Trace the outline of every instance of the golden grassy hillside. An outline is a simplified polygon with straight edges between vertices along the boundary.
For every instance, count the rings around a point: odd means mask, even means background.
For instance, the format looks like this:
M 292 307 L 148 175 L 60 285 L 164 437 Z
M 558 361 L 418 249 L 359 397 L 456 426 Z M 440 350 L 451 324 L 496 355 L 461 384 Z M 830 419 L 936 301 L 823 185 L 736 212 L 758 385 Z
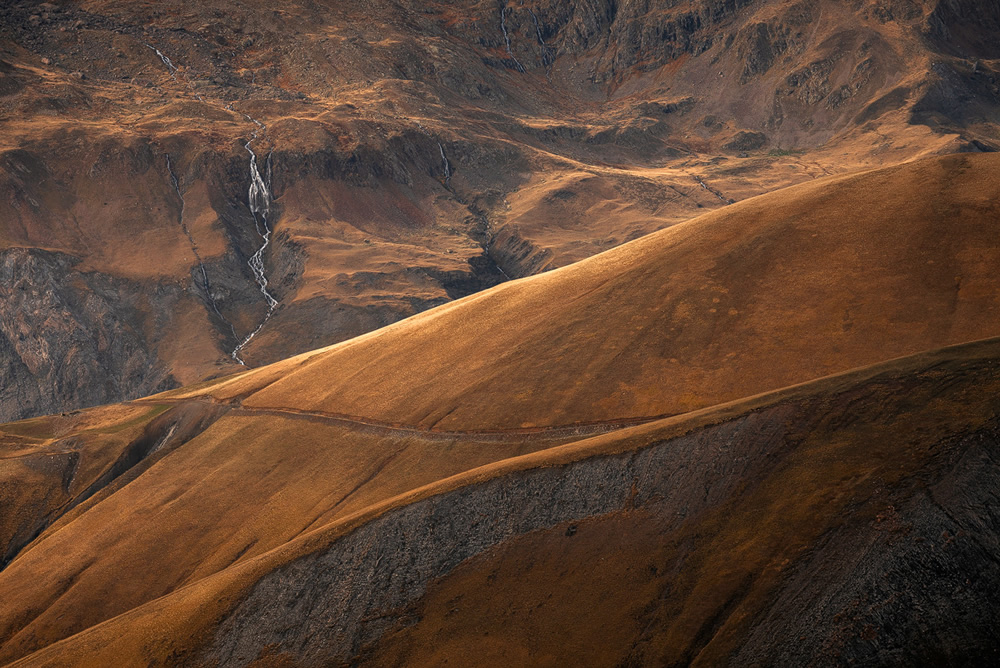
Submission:
M 1000 132 L 1000 60 L 990 38 L 1000 26 L 1000 7 L 971 0 L 749 0 L 559 1 L 395 0 L 338 3 L 207 0 L 23 0 L 0 3 L 0 350 L 0 422 L 136 398 L 242 370 L 233 353 L 252 368 L 345 340 L 505 281 L 560 267 L 737 201 L 817 178 L 955 152 L 995 150 Z M 247 198 L 255 168 L 271 193 L 264 221 Z M 262 223 L 274 233 L 265 244 Z
M 245 664 L 261 652 L 260 637 L 297 660 L 338 661 L 389 634 L 377 661 L 435 660 L 428 647 L 459 658 L 482 641 L 462 625 L 435 630 L 485 570 L 501 575 L 484 550 L 497 544 L 519 564 L 521 534 L 607 513 L 646 507 L 619 520 L 639 533 L 673 531 L 669 550 L 659 537 L 650 549 L 669 562 L 641 584 L 651 606 L 666 576 L 687 589 L 656 614 L 628 609 L 621 614 L 673 633 L 648 656 L 681 660 L 719 629 L 741 639 L 746 625 L 722 626 L 738 593 L 761 615 L 779 590 L 771 570 L 798 557 L 846 516 L 852 532 L 883 502 L 875 487 L 907 495 L 912 477 L 947 470 L 934 449 L 950 435 L 978 430 L 994 418 L 995 343 L 915 359 L 719 408 L 714 406 L 910 353 L 1000 334 L 997 156 L 952 156 L 808 184 L 740 203 L 565 268 L 491 289 L 348 342 L 254 371 L 118 406 L 0 426 L 0 476 L 30 483 L 5 487 L 0 527 L 9 561 L 0 573 L 0 662 L 43 651 L 28 663 L 176 662 L 175 652 L 201 652 Z M 514 584 L 473 604 L 461 622 L 517 633 L 492 615 L 496 600 L 523 601 Z M 576 590 L 582 581 L 618 588 L 616 570 L 553 575 L 544 568 L 537 577 Z M 339 618 L 346 625 L 329 647 L 285 647 L 314 627 Z M 584 587 L 580 600 L 565 600 L 552 623 L 607 593 Z M 396 629 L 399 610 L 425 605 L 424 626 Z M 544 643 L 495 661 L 546 660 Z M 620 532 L 613 517 L 599 529 L 598 552 Z M 342 575 L 342 586 L 309 579 L 315 568 Z M 649 525 L 641 512 L 662 513 L 685 522 Z M 529 548 L 541 559 L 560 559 L 561 545 Z M 569 463 L 585 460 L 599 467 L 567 475 Z M 643 630 L 622 626 L 619 642 L 633 642 Z M 473 557 L 438 589 L 429 585 Z M 699 433 L 664 450 L 646 447 Z M 543 639 L 557 627 L 543 626 L 530 632 Z M 721 638 L 718 652 L 733 650 L 735 640 Z M 531 469 L 542 475 L 525 482 L 517 473 Z
M 282 408 L 354 416 L 439 430 L 485 430 L 544 427 L 678 414 L 904 354 L 1000 334 L 1000 287 L 995 269 L 1000 261 L 996 222 L 1000 213 L 1000 156 L 984 155 L 930 159 L 888 169 L 820 180 L 742 202 L 659 232 L 574 265 L 476 295 L 337 346 L 204 387 L 174 392 L 173 397 L 209 396 L 224 401 L 239 398 L 245 408 Z
M 997 654 L 990 624 L 997 605 L 986 586 L 1000 581 L 998 569 L 982 561 L 982 546 L 1000 533 L 995 517 L 976 515 L 1000 499 L 996 478 L 1000 340 L 993 339 L 887 362 L 775 392 L 497 462 L 427 485 L 344 517 L 15 662 L 14 666 L 187 664 L 232 665 L 557 665 L 567 661 L 584 665 L 689 663 L 708 666 L 726 662 L 792 665 L 807 660 L 919 660 L 951 646 L 953 658 L 977 661 Z M 928 619 L 937 622 L 933 633 L 918 633 Z M 913 617 L 913 601 L 928 615 Z

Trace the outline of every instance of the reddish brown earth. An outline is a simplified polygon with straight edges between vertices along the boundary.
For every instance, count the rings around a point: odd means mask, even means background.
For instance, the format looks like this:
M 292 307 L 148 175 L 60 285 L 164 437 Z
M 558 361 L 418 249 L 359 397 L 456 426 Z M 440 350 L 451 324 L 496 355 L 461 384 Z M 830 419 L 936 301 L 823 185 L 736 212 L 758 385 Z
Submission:
M 241 369 L 229 354 L 265 320 L 268 305 L 247 263 L 262 243 L 249 208 L 250 157 L 243 145 L 252 137 L 263 175 L 270 154 L 273 239 L 261 259 L 277 308 L 240 354 L 251 367 L 352 337 L 501 282 L 571 263 L 737 200 L 830 174 L 891 165 L 930 155 L 999 146 L 997 54 L 991 35 L 1000 24 L 996 3 L 860 1 L 534 2 L 451 2 L 286 3 L 77 0 L 44 3 L 16 0 L 0 7 L 0 418 L 12 419 L 134 397 Z
M 418 665 L 697 664 L 701 665 L 990 664 L 997 659 L 1000 570 L 997 403 L 1000 382 L 997 155 L 941 157 L 799 185 L 714 211 L 564 268 L 494 287 L 360 337 L 257 369 L 130 402 L 0 426 L 4 564 L 0 572 L 0 661 L 23 665 Z
M 1000 430 L 1000 46 L 1000 3 L 969 0 L 610 0 L 289 2 L 156 0 L 12 0 L 0 4 L 0 424 L 0 539 L 0 666 L 615 665 L 991 665 L 1000 663 Z

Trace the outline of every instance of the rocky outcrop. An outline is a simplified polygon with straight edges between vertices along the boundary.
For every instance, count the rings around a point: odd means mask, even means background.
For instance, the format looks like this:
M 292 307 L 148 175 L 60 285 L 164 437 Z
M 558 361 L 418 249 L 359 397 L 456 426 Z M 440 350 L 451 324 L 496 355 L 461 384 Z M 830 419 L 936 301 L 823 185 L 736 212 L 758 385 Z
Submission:
M 13 66 L 5 61 L 0 60 L 0 97 L 10 96 L 16 94 L 23 88 L 23 84 L 15 74 Z
M 250 664 L 264 649 L 309 665 L 350 662 L 400 621 L 399 614 L 423 595 L 430 581 L 445 576 L 460 563 L 519 535 L 654 502 L 674 525 L 722 500 L 764 460 L 763 455 L 781 441 L 778 425 L 787 412 L 782 410 L 754 415 L 674 441 L 617 457 L 599 457 L 560 467 L 542 468 L 515 474 L 414 503 L 368 523 L 342 539 L 329 550 L 298 560 L 262 579 L 219 628 L 206 659 L 225 667 Z M 726 457 L 717 458 L 720 446 L 725 448 Z
M 156 348 L 179 301 L 188 298 L 180 286 L 164 284 L 149 286 L 96 273 L 76 272 L 77 259 L 66 255 L 34 249 L 13 248 L 0 251 L 0 420 L 9 421 L 27 416 L 143 396 L 176 385 L 168 370 L 157 362 Z M 144 332 L 156 332 L 148 338 Z
M 623 3 L 604 0 L 590 0 L 576 3 L 546 2 L 532 8 L 504 2 L 505 27 L 511 43 L 511 56 L 509 64 L 502 59 L 487 60 L 515 70 L 515 62 L 539 69 L 548 67 L 550 58 L 565 55 L 579 56 L 599 46 L 605 51 L 593 73 L 594 81 L 611 81 L 626 77 L 631 70 L 648 71 L 682 55 L 697 55 L 706 51 L 723 36 L 716 29 L 749 4 L 749 0 L 709 0 L 683 5 L 653 0 L 629 0 Z M 500 6 L 495 17 L 484 15 L 470 28 L 479 44 L 499 51 L 507 46 L 500 27 Z M 487 34 L 487 27 L 494 24 L 497 32 Z
M 738 49 L 738 55 L 746 63 L 741 76 L 741 83 L 745 83 L 770 69 L 776 58 L 783 54 L 788 48 L 787 36 L 781 28 L 765 23 L 759 23 L 744 29 L 741 34 L 744 41 Z
M 493 235 L 488 248 L 488 254 L 505 276 L 512 278 L 519 278 L 538 273 L 552 268 L 552 251 L 537 246 L 530 240 L 523 237 L 516 225 L 506 225 Z
M 751 131 L 740 131 L 728 142 L 722 148 L 731 151 L 754 151 L 763 148 L 767 142 L 767 136 L 763 133 Z
M 995 0 L 938 0 L 926 20 L 926 34 L 938 47 L 947 53 L 960 56 L 964 58 L 993 59 L 1000 57 L 1000 47 L 994 37 L 1000 30 L 1000 3 Z
M 995 122 L 1000 116 L 995 106 L 1000 100 L 1000 71 L 990 64 L 978 63 L 971 65 L 967 62 L 940 61 L 933 64 L 931 68 L 932 77 L 916 96 L 911 113 L 913 122 L 928 125 L 935 128 L 947 127 L 957 119 L 969 125 Z

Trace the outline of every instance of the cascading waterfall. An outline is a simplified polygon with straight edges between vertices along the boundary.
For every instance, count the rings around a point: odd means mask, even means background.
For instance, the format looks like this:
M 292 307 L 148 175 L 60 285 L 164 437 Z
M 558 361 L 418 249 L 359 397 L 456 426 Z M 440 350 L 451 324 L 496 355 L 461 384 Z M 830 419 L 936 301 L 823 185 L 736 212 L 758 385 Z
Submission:
M 176 75 L 178 68 L 169 57 L 168 57 L 156 47 L 146 42 L 141 42 L 146 46 L 154 51 L 167 68 L 170 76 L 175 82 L 182 82 Z M 184 83 L 191 93 L 193 97 L 201 102 L 205 102 L 202 96 L 194 88 L 189 81 L 185 79 Z
M 177 68 L 170 59 L 157 48 L 150 44 L 143 42 L 144 45 L 154 51 L 168 69 L 168 72 L 173 79 L 176 80 L 176 74 Z
M 203 261 L 193 236 L 184 220 L 185 202 L 178 178 L 173 170 L 170 155 L 166 153 L 166 165 L 171 182 L 180 202 L 179 225 L 189 241 L 192 252 L 199 265 L 203 281 L 202 288 L 214 312 L 231 330 L 235 340 L 240 340 L 233 325 L 220 311 L 213 295 L 206 267 Z
M 529 7 L 528 11 L 531 16 L 536 32 L 536 36 L 541 49 L 543 66 L 547 68 L 551 64 L 550 61 L 549 50 L 543 38 L 541 30 L 540 24 L 535 13 Z
M 515 64 L 516 68 L 519 72 L 525 72 L 524 68 L 513 54 L 509 34 L 506 25 L 506 13 L 509 8 L 506 5 L 501 8 L 501 27 L 505 42 L 507 52 Z
M 255 222 L 255 228 L 263 242 L 247 262 L 256 282 L 267 303 L 267 312 L 257 327 L 242 339 L 237 335 L 233 324 L 222 315 L 212 295 L 206 268 L 202 262 L 192 235 L 183 220 L 184 201 L 179 182 L 173 171 L 168 154 L 167 165 L 173 185 L 181 201 L 181 226 L 187 236 L 201 268 L 205 291 L 215 312 L 230 328 L 238 343 L 231 354 L 232 359 L 245 366 L 240 353 L 261 330 L 276 309 L 278 302 L 269 291 L 263 256 L 270 243 L 271 231 L 268 220 L 272 197 L 270 189 L 272 160 L 270 151 L 265 160 L 265 173 L 261 173 L 252 145 L 266 129 L 263 123 L 244 113 L 245 118 L 256 126 L 244 147 L 250 157 L 250 184 L 248 194 L 248 205 Z M 168 57 L 153 45 L 143 42 L 143 44 L 154 51 L 167 68 L 172 79 L 179 81 L 175 73 L 179 70 Z M 192 94 L 200 101 L 205 101 L 193 88 Z M 225 104 L 225 109 L 232 111 L 232 104 Z M 190 83 L 185 81 L 186 86 L 191 89 Z
M 445 179 L 445 186 L 449 185 L 452 174 L 451 166 L 441 142 L 438 142 L 443 168 Z
M 250 258 L 248 264 L 268 307 L 267 311 L 258 326 L 245 337 L 232 352 L 232 359 L 245 366 L 240 354 L 245 347 L 261 330 L 272 315 L 278 303 L 268 290 L 268 281 L 264 264 L 263 256 L 270 243 L 271 231 L 268 220 L 272 198 L 270 187 L 272 170 L 271 151 L 265 159 L 265 173 L 262 175 L 257 162 L 257 155 L 251 145 L 257 139 L 259 132 L 267 130 L 264 125 L 251 117 L 246 117 L 258 127 L 244 146 L 249 155 L 250 183 L 248 193 L 248 205 L 254 219 L 256 231 L 262 240 L 262 244 Z
M 450 184 L 450 180 L 452 176 L 452 168 L 444 148 L 443 143 L 439 140 L 437 140 L 442 166 L 442 172 L 444 176 L 444 184 L 447 188 Z M 419 121 L 415 121 L 416 126 L 420 132 L 430 139 L 434 139 L 434 135 L 425 128 L 423 126 Z

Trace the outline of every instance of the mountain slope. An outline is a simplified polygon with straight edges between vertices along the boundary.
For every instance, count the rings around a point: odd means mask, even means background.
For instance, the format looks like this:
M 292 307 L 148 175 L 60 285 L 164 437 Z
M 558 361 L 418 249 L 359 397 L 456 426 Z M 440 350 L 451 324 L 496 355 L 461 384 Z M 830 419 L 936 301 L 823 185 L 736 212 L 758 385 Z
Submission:
M 504 281 L 571 263 L 720 206 L 813 178 L 961 150 L 991 150 L 1000 145 L 998 69 L 991 46 L 975 35 L 1000 21 L 997 5 L 966 0 L 741 1 L 495 1 L 342 3 L 227 1 L 18 0 L 0 5 L 0 270 L 51 290 L 0 289 L 0 419 L 13 419 L 130 398 L 240 370 L 238 359 L 253 366 L 344 340 Z M 250 182 L 265 186 L 267 207 L 249 202 Z M 59 327 L 25 327 L 17 314 Z
M 238 397 L 246 408 L 286 408 L 352 415 L 443 430 L 530 428 L 677 414 L 927 348 L 991 336 L 1000 332 L 1000 292 L 994 269 L 1000 259 L 996 233 L 1000 202 L 999 156 L 948 157 L 802 185 L 747 201 L 649 236 L 570 267 L 495 290 L 330 349 L 174 397 L 208 395 L 223 400 Z
M 995 339 L 903 359 L 684 416 L 635 427 L 483 467 L 410 492 L 345 518 L 31 655 L 16 666 L 134 664 L 280 665 L 474 663 L 484 665 L 627 662 L 637 665 L 736 663 L 779 665 L 906 662 L 990 663 L 1000 650 L 992 622 L 998 605 L 991 593 L 1000 580 L 997 477 L 1000 345 Z
M 801 501 L 778 492 L 864 499 L 880 478 L 906 498 L 925 470 L 945 476 L 956 437 L 985 431 L 994 417 L 995 343 L 923 357 L 715 410 L 708 407 L 903 354 L 997 334 L 997 156 L 948 156 L 797 187 L 738 204 L 565 268 L 494 288 L 347 342 L 263 368 L 124 405 L 32 420 L 0 427 L 0 472 L 13 481 L 33 476 L 6 498 L 0 523 L 9 562 L 0 573 L 0 660 L 12 660 L 53 645 L 46 655 L 63 661 L 59 641 L 82 631 L 65 652 L 147 652 L 163 660 L 171 651 L 207 647 L 220 621 L 269 572 L 264 599 L 282 600 L 283 566 L 326 547 L 350 529 L 369 543 L 331 554 L 357 573 L 410 573 L 387 589 L 337 594 L 369 601 L 374 608 L 344 617 L 352 625 L 338 649 L 301 649 L 344 657 L 389 630 L 400 639 L 383 650 L 406 652 L 424 641 L 392 630 L 394 614 L 366 627 L 371 610 L 416 604 L 391 592 L 414 591 L 487 547 L 523 533 L 627 506 L 639 449 L 723 422 L 749 425 L 739 438 L 744 455 L 717 454 L 737 436 L 709 429 L 682 459 L 669 446 L 648 469 L 666 476 L 642 502 L 664 495 L 663 517 L 690 516 L 697 534 L 705 504 L 738 503 L 744 480 L 771 480 L 803 441 L 810 443 L 792 479 L 810 481 L 806 488 L 777 486 L 756 502 L 795 509 Z M 253 602 L 236 615 L 214 651 L 237 662 L 252 660 L 261 649 L 254 638 L 289 626 L 257 617 L 273 607 Z M 775 555 L 813 542 L 811 519 L 793 515 L 805 533 L 782 534 Z M 386 528 L 375 520 L 405 506 L 429 525 Z M 584 457 L 599 469 L 566 478 L 561 465 Z M 538 467 L 541 477 L 524 491 L 512 473 Z M 611 452 L 623 454 L 608 484 L 600 467 Z M 303 597 L 307 618 L 331 600 Z M 462 543 L 466 519 L 487 534 Z M 720 611 L 699 609 L 684 628 L 704 622 Z M 419 541 L 440 538 L 427 561 Z M 870 378 L 884 372 L 892 376 L 889 390 Z M 695 409 L 704 412 L 664 419 L 655 416 Z M 458 499 L 476 510 L 456 516 Z M 687 643 L 702 635 L 677 631 Z M 770 510 L 746 520 L 755 526 Z

